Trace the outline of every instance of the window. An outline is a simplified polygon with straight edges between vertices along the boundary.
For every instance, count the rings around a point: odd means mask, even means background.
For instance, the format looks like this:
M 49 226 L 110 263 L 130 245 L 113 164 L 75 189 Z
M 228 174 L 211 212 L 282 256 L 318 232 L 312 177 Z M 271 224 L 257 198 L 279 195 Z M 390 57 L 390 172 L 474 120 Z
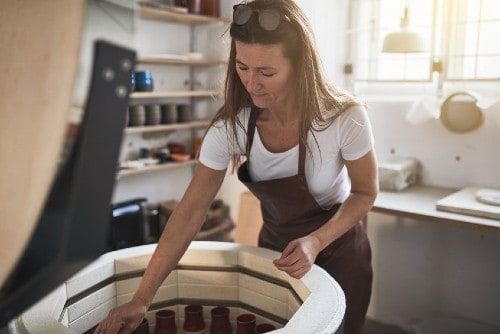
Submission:
M 500 31 L 500 0 L 353 0 L 351 2 L 350 37 L 351 45 L 350 54 L 354 69 L 353 73 L 355 81 L 393 81 L 418 82 L 433 81 L 433 71 L 438 69 L 437 65 L 442 65 L 442 80 L 500 80 L 500 42 L 498 42 L 498 31 Z M 405 7 L 409 10 L 409 29 L 420 33 L 426 45 L 426 51 L 421 53 L 382 53 L 381 48 L 384 38 L 388 33 L 399 30 L 400 20 L 403 14 Z
M 500 31 L 500 1 L 496 0 L 458 0 L 452 1 L 448 0 L 449 5 L 454 5 L 448 9 L 449 11 L 448 29 L 449 31 L 448 38 L 443 38 L 445 42 L 444 49 L 448 50 L 447 55 L 447 64 L 445 77 L 451 80 L 455 80 L 500 79 L 500 44 L 498 35 Z

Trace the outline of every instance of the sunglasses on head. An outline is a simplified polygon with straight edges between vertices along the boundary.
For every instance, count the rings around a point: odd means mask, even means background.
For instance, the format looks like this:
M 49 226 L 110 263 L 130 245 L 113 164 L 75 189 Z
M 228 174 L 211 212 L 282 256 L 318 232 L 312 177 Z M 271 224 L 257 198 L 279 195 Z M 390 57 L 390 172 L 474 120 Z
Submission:
M 246 4 L 240 4 L 233 6 L 233 23 L 237 25 L 243 25 L 247 23 L 255 12 L 258 16 L 258 22 L 261 28 L 267 31 L 273 31 L 277 29 L 282 21 L 286 21 L 290 22 L 290 18 L 286 15 L 281 13 L 275 9 L 257 9 L 253 8 Z

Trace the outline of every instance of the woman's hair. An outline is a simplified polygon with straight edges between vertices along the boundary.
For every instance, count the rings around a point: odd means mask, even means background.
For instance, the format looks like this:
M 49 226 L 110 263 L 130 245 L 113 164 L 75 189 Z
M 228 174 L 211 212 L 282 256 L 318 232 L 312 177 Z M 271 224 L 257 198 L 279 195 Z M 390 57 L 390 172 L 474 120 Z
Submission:
M 284 56 L 291 60 L 295 78 L 294 101 L 300 122 L 300 141 L 309 149 L 307 142 L 307 134 L 313 128 L 319 131 L 328 127 L 339 115 L 350 107 L 359 104 L 351 95 L 344 91 L 328 84 L 323 73 L 322 65 L 316 48 L 314 36 L 311 26 L 306 16 L 294 0 L 255 0 L 245 4 L 254 9 L 274 9 L 282 14 L 282 19 L 278 27 L 272 31 L 265 30 L 260 25 L 255 11 L 246 24 L 237 25 L 233 22 L 230 27 L 231 44 L 227 71 L 224 88 L 225 92 L 225 102 L 212 120 L 212 124 L 221 119 L 229 130 L 229 141 L 233 148 L 237 146 L 237 127 L 246 128 L 239 122 L 238 114 L 242 107 L 250 107 L 252 103 L 250 97 L 236 72 L 236 54 L 235 41 L 252 44 L 279 44 L 283 46 Z M 233 170 L 240 164 L 240 156 L 233 156 Z

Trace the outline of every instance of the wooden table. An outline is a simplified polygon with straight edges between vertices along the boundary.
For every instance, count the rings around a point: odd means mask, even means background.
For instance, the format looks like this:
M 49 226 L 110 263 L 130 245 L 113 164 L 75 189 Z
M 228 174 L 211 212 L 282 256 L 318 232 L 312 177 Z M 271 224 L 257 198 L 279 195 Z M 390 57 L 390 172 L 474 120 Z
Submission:
M 500 233 L 500 221 L 498 220 L 479 217 L 437 210 L 436 207 L 436 202 L 440 199 L 453 193 L 459 189 L 415 185 L 400 192 L 380 191 L 378 196 L 371 211 L 374 212 L 387 214 L 439 223 L 444 223 L 474 229 Z

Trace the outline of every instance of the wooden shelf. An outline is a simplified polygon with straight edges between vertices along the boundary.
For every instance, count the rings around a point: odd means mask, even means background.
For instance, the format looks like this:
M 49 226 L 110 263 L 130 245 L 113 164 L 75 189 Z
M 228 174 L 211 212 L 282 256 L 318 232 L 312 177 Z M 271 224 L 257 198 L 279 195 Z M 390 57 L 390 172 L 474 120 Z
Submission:
M 201 24 L 224 23 L 230 23 L 230 20 L 215 17 L 193 14 L 185 13 L 181 13 L 164 9 L 154 8 L 142 5 L 139 5 L 139 16 L 144 19 L 151 20 L 156 20 L 160 21 L 181 23 L 188 24 Z
M 388 214 L 437 223 L 442 223 L 491 232 L 500 232 L 500 221 L 497 220 L 450 212 L 438 210 L 435 203 L 440 199 L 451 194 L 458 189 L 453 189 L 418 185 L 407 188 L 400 192 L 380 191 L 378 196 L 371 211 L 381 213 Z
M 170 162 L 141 168 L 133 169 L 123 169 L 117 173 L 117 179 L 120 179 L 126 177 L 142 174 L 157 172 L 175 168 L 179 168 L 183 167 L 196 165 L 199 162 L 196 160 L 190 160 L 185 162 Z
M 149 64 L 168 65 L 191 66 L 210 66 L 227 65 L 227 61 L 213 60 L 193 60 L 171 59 L 159 57 L 150 57 L 144 56 L 146 57 L 139 57 L 136 61 L 140 64 Z
M 192 97 L 215 97 L 221 95 L 221 91 L 211 90 L 206 90 L 202 91 L 186 91 L 164 92 L 134 92 L 130 94 L 131 101 L 139 101 L 151 99 L 166 98 Z
M 123 130 L 125 134 L 138 133 L 148 133 L 157 132 L 182 130 L 187 129 L 193 129 L 206 127 L 210 124 L 210 120 L 198 120 L 190 122 L 182 123 L 178 123 L 146 126 L 128 127 Z

